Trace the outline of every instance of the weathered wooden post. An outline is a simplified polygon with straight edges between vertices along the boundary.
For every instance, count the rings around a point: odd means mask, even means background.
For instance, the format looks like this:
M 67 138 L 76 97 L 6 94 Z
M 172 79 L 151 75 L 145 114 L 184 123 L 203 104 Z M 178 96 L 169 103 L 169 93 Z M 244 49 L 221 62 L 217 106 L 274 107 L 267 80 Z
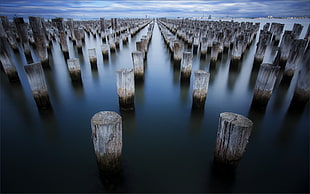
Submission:
M 303 29 L 303 26 L 300 24 L 294 23 L 292 31 L 292 36 L 293 34 L 294 39 L 298 39 Z
M 183 53 L 183 44 L 181 42 L 175 41 L 174 40 L 173 50 L 174 48 L 173 52 L 173 56 L 174 62 L 175 65 L 179 65 L 181 61 Z
M 256 53 L 255 51 L 254 60 L 254 64 L 261 64 L 263 60 L 267 46 L 269 43 L 271 39 L 271 35 L 272 35 L 270 32 L 261 30 L 260 32 L 259 41 L 257 44 Z
M 218 59 L 218 55 L 220 51 L 220 43 L 218 42 L 213 42 L 213 45 L 211 49 L 211 54 L 210 63 L 214 63 L 212 64 L 216 63 L 217 59 Z
M 310 24 L 309 24 L 305 35 L 304 38 L 304 39 L 308 40 L 310 37 Z
M 77 48 L 79 52 L 82 52 L 82 41 L 80 31 L 78 27 L 76 26 L 75 25 L 74 32 L 75 40 L 76 44 L 76 48 Z
M 195 71 L 194 72 L 194 76 L 195 76 L 193 88 L 193 97 L 192 108 L 196 109 L 200 109 L 204 107 L 208 90 L 209 81 L 210 77 L 210 73 L 202 70 L 197 70 Z
M 142 42 L 143 41 L 137 41 L 136 44 L 136 50 L 142 52 L 143 52 L 143 57 L 145 60 L 146 56 L 146 53 L 145 55 L 144 48 Z
M 184 81 L 189 82 L 190 80 L 191 73 L 192 69 L 192 64 L 193 54 L 190 52 L 183 52 L 183 56 L 181 62 L 181 82 Z
M 290 82 L 294 74 L 298 67 L 298 65 L 303 56 L 307 41 L 303 39 L 295 39 L 292 44 L 289 56 L 289 58 L 287 61 L 282 79 L 285 81 Z
M 272 94 L 278 73 L 280 70 L 280 66 L 274 66 L 273 64 L 267 63 L 262 63 L 260 67 L 254 90 L 253 103 L 258 104 L 265 106 L 268 102 Z
M 102 44 L 102 46 L 101 46 L 103 58 L 106 59 L 108 58 L 108 54 L 109 48 L 107 44 Z
M 232 166 L 237 166 L 238 162 L 242 157 L 246 150 L 247 145 L 252 131 L 253 122 L 249 119 L 241 115 L 234 113 L 229 112 L 225 112 L 220 114 L 217 135 L 216 146 L 214 156 L 215 161 L 221 163 Z
M 61 49 L 66 60 L 67 59 L 69 58 L 69 51 L 67 41 L 65 29 L 63 21 L 63 18 L 56 18 L 51 20 L 54 22 L 55 22 L 58 29 Z
M 280 45 L 281 54 L 280 59 L 280 65 L 284 67 L 289 57 L 289 54 L 291 49 L 293 45 L 294 37 L 292 33 L 292 31 L 285 31 L 282 37 L 282 39 Z
M 231 60 L 231 64 L 236 64 L 241 60 L 243 52 L 244 42 L 244 35 L 239 35 L 239 36 L 235 38 L 235 41 L 233 45 L 232 52 Z
M 24 52 L 25 55 L 27 60 L 32 61 L 33 61 L 31 54 L 31 52 L 28 37 L 28 33 L 26 23 L 25 23 L 23 18 L 21 17 L 16 17 L 18 18 L 14 18 L 14 20 L 17 30 Z
M 135 92 L 134 75 L 134 70 L 132 69 L 119 69 L 121 70 L 117 70 L 117 89 L 119 100 L 119 102 L 121 109 L 126 110 L 133 110 L 134 108 L 134 96 Z
M 293 100 L 292 98 L 292 103 L 299 106 L 303 106 L 309 102 L 310 94 L 310 50 L 307 50 L 304 55 L 303 58 L 300 63 L 301 68 L 299 72 L 296 87 L 294 93 Z
M 78 58 L 72 58 L 67 60 L 68 68 L 70 75 L 72 81 L 81 81 L 81 72 L 79 60 Z
M 43 69 L 41 65 L 41 63 L 34 63 L 24 66 L 25 71 L 29 82 L 30 87 L 36 103 L 39 109 L 46 109 L 50 107 L 51 106 L 49 97 L 46 83 L 45 79 L 45 75 Z
M 41 63 L 43 67 L 49 67 L 48 55 L 47 50 L 47 43 L 45 35 L 45 29 L 43 25 L 43 19 L 39 17 L 37 17 L 29 16 L 29 21 L 32 28 L 34 38 L 37 52 Z
M 120 115 L 114 112 L 108 111 L 100 111 L 91 118 L 92 138 L 98 166 L 100 170 L 106 173 L 118 173 L 121 168 L 122 142 L 122 119 Z
M 13 29 L 11 28 L 10 23 L 7 16 L 0 16 L 3 27 L 5 32 L 7 36 L 7 39 L 8 41 L 11 46 L 11 47 L 14 51 L 18 51 L 18 45 L 16 39 L 16 35 Z
M 110 49 L 110 50 L 113 54 L 116 50 L 116 46 L 114 38 L 112 34 L 110 34 L 109 33 L 108 38 Z
M 7 38 L 6 39 L 6 34 L 3 27 L 1 21 L 0 24 L 0 63 L 5 73 L 8 77 L 9 81 L 14 82 L 15 82 L 19 81 L 19 77 L 15 66 L 13 65 L 12 64 L 10 57 L 10 50 Z
M 95 48 L 91 48 L 93 49 L 88 49 L 88 53 L 90 62 L 92 68 L 97 69 L 97 57 Z
M 206 59 L 206 55 L 208 50 L 208 44 L 207 39 L 206 37 L 202 37 L 200 45 L 200 58 L 204 59 L 205 57 Z
M 144 53 L 140 51 L 134 51 L 136 52 L 132 52 L 132 58 L 134 70 L 134 73 L 135 79 L 143 79 L 144 77 L 144 61 L 143 57 Z

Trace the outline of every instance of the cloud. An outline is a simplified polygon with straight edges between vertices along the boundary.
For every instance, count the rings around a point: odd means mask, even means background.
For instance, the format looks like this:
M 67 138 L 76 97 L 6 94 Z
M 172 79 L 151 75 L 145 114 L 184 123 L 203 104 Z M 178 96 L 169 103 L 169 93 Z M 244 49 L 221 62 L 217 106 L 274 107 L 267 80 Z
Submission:
M 248 0 L 226 1 L 206 1 L 202 0 L 188 1 L 165 1 L 161 0 L 153 1 L 133 1 L 129 0 L 121 1 L 93 1 L 71 0 L 66 1 L 54 0 L 42 1 L 44 0 L 2 0 L 0 3 L 0 15 L 5 15 L 12 16 L 16 14 L 25 17 L 32 15 L 44 17 L 46 16 L 55 17 L 61 15 L 63 17 L 90 17 L 94 18 L 105 17 L 145 17 L 145 15 L 149 15 L 151 17 L 186 17 L 208 15 L 218 16 L 247 17 L 256 17 L 272 15 L 275 16 L 310 16 L 310 0 L 286 0 L 282 1 L 276 0 L 258 0 L 252 1 Z

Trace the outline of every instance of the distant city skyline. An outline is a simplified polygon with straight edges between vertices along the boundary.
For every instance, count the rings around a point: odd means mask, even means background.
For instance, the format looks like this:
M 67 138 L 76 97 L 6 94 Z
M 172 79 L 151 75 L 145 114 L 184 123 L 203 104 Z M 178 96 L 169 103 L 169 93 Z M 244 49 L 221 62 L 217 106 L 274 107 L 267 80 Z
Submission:
M 108 1 L 72 0 L 63 1 L 57 0 L 49 0 L 45 1 L 41 0 L 0 0 L 0 15 L 5 15 L 11 17 L 17 16 L 21 17 L 36 16 L 48 18 L 59 17 L 85 18 L 116 17 L 120 18 L 127 17 L 169 17 L 173 18 L 178 17 L 207 17 L 210 15 L 213 17 L 265 17 L 269 16 L 278 17 L 285 17 L 298 16 L 296 17 L 310 16 L 310 0 L 248 0 L 226 1 L 206 1 L 202 0 L 198 1 L 181 1 L 177 0 L 171 1 L 165 1 L 161 0 L 153 1 L 144 1 L 140 0 L 132 1 L 128 0 L 122 1 L 113 0 Z

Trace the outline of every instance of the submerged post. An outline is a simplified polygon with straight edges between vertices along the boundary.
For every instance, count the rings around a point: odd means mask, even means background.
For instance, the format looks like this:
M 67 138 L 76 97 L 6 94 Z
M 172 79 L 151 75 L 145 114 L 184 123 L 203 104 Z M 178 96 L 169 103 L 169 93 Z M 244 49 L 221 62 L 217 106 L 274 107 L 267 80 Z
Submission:
M 192 60 L 193 56 L 191 52 L 183 52 L 183 56 L 181 62 L 181 81 L 188 81 L 189 83 L 191 74 L 192 68 Z
M 97 113 L 91 118 L 92 138 L 98 166 L 103 172 L 114 173 L 118 172 L 120 170 L 122 150 L 122 119 L 120 115 L 114 112 L 108 111 L 102 111 Z
M 25 71 L 29 82 L 30 87 L 36 103 L 39 108 L 41 109 L 45 109 L 50 107 L 51 106 L 49 97 L 46 83 L 45 79 L 45 75 L 43 69 L 41 65 L 41 63 L 34 63 L 24 66 Z
M 262 63 L 260 67 L 257 78 L 256 83 L 254 90 L 253 102 L 256 103 L 263 105 L 266 105 L 268 102 L 272 94 L 273 90 L 276 80 L 278 73 L 280 70 L 280 66 L 275 66 L 269 63 Z
M 89 58 L 90 62 L 92 68 L 96 69 L 97 67 L 97 57 L 95 48 L 91 48 L 93 49 L 88 49 Z
M 143 57 L 144 53 L 140 51 L 134 51 L 136 52 L 132 52 L 132 58 L 134 70 L 134 75 L 136 79 L 143 79 L 144 75 L 144 61 Z
M 117 70 L 117 90 L 119 98 L 119 102 L 121 109 L 128 110 L 133 110 L 134 108 L 134 96 L 135 92 L 134 81 L 134 70 L 132 69 L 119 69 L 121 70 Z
M 193 90 L 193 99 L 192 106 L 193 108 L 197 108 L 199 109 L 204 107 L 208 90 L 209 81 L 210 75 L 210 73 L 202 70 L 196 70 L 194 73 L 195 76 Z
M 218 127 L 216 145 L 214 159 L 218 162 L 229 165 L 236 166 L 238 162 L 242 157 L 245 152 L 248 141 L 251 134 L 253 123 L 251 120 L 241 115 L 229 112 L 225 112 L 220 114 L 219 122 Z
M 67 60 L 68 68 L 70 75 L 72 81 L 80 81 L 81 79 L 81 72 L 79 60 L 78 58 L 72 58 Z

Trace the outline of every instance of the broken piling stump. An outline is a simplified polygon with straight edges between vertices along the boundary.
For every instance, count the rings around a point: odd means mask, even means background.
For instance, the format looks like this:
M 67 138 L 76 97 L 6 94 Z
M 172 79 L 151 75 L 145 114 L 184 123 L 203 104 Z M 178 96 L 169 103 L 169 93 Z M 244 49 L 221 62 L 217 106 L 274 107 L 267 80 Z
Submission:
M 175 65 L 179 65 L 181 61 L 183 53 L 183 44 L 181 42 L 175 41 L 173 45 L 173 57 L 174 63 Z
M 210 77 L 210 73 L 202 70 L 197 70 L 195 71 L 194 72 L 194 77 L 193 94 L 192 108 L 195 109 L 201 109 L 204 107 L 208 90 L 209 81 Z
M 104 45 L 103 43 L 101 47 L 102 51 L 102 54 L 104 59 L 107 59 L 108 57 L 109 46 L 108 45 L 104 43 Z
M 116 71 L 117 73 L 117 89 L 119 100 L 119 102 L 121 109 L 126 110 L 134 110 L 134 96 L 135 92 L 134 75 L 134 70 L 130 68 L 131 69 L 127 68 L 128 69 L 121 69 Z
M 88 53 L 90 62 L 92 68 L 96 69 L 97 67 L 97 57 L 95 48 L 91 48 L 93 49 L 88 49 Z
M 114 112 L 108 111 L 102 111 L 97 113 L 91 118 L 92 138 L 98 166 L 101 171 L 108 173 L 116 173 L 120 170 L 122 150 L 122 119 L 120 115 Z
M 193 54 L 190 52 L 183 52 L 183 56 L 181 62 L 181 83 L 182 81 L 189 82 L 190 80 L 192 68 L 192 64 Z
M 50 107 L 51 106 L 49 96 L 45 79 L 45 76 L 41 63 L 34 63 L 24 66 L 25 71 L 29 82 L 30 87 L 36 103 L 39 109 L 46 109 Z
M 72 59 L 68 59 L 67 62 L 68 68 L 70 75 L 72 81 L 81 81 L 81 70 L 79 60 L 78 58 L 70 58 Z
M 262 63 L 260 67 L 254 90 L 253 103 L 258 104 L 264 106 L 267 104 L 272 94 L 273 90 L 277 77 L 278 73 L 280 70 L 280 66 L 276 66 L 272 64 L 268 63 Z
M 143 79 L 144 77 L 144 61 L 143 57 L 144 53 L 140 51 L 134 51 L 136 52 L 132 52 L 132 58 L 134 70 L 134 73 L 135 79 Z
M 17 17 L 13 19 L 16 26 L 19 37 L 21 41 L 21 42 L 27 61 L 33 61 L 31 54 L 31 52 L 29 42 L 27 26 L 22 17 Z
M 225 112 L 220 114 L 218 127 L 216 145 L 214 157 L 215 161 L 228 165 L 232 166 L 236 166 L 242 157 L 246 150 L 247 145 L 251 134 L 253 123 L 251 120 L 241 115 L 229 112 Z

